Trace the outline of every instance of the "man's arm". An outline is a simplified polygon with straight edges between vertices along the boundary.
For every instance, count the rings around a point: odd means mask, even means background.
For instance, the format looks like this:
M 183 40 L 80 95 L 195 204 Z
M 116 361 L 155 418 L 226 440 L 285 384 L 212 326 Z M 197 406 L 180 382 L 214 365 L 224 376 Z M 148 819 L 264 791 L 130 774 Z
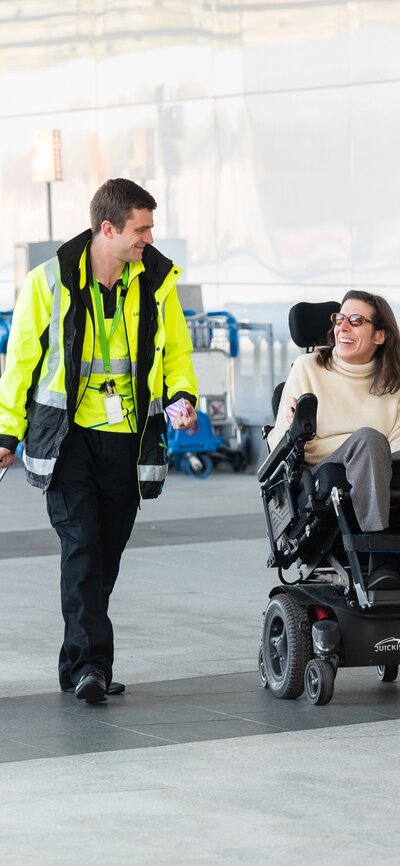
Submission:
M 197 388 L 197 378 L 194 372 L 192 357 L 193 348 L 188 327 L 178 298 L 176 286 L 170 292 L 165 303 L 165 338 L 164 361 L 164 378 L 167 391 L 167 400 L 170 404 L 183 396 L 188 414 L 184 426 L 194 426 L 195 420 L 194 406 L 196 405 L 198 397 Z
M 6 368 L 0 380 L 0 448 L 10 452 L 15 451 L 19 441 L 23 440 L 27 425 L 26 410 L 28 395 L 33 386 L 43 357 L 51 312 L 52 296 L 45 277 L 43 268 L 39 267 L 28 274 L 21 289 L 14 312 L 7 349 Z

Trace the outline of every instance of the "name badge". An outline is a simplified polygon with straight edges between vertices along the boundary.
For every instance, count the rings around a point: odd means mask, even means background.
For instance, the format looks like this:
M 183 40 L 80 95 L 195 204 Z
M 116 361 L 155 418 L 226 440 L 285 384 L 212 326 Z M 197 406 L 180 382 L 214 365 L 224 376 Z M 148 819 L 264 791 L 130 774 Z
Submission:
M 109 425 L 121 423 L 124 419 L 121 401 L 115 386 L 115 381 L 112 379 L 106 379 L 104 383 L 100 387 L 100 392 L 104 393 L 105 408 L 107 417 L 107 421 Z
M 104 399 L 105 401 L 105 406 L 108 424 L 111 425 L 121 423 L 124 419 L 120 396 L 116 393 L 117 394 L 106 394 Z

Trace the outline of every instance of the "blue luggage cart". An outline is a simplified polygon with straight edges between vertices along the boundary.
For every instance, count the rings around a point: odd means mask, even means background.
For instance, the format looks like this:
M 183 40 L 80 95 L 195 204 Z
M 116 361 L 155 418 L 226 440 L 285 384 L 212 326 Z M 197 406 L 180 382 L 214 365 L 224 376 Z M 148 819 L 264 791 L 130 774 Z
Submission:
M 0 376 L 4 370 L 6 353 L 12 318 L 12 311 L 2 311 L 0 314 Z

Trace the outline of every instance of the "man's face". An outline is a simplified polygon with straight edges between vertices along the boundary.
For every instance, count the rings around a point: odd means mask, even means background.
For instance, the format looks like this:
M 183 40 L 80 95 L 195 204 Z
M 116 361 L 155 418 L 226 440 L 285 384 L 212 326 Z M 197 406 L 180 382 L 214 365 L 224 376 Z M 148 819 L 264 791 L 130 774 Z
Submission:
M 152 229 L 154 224 L 153 219 L 153 212 L 149 210 L 133 208 L 130 216 L 127 220 L 123 229 L 119 232 L 113 225 L 110 239 L 112 244 L 112 252 L 114 256 L 122 262 L 133 262 L 141 260 L 145 246 L 153 243 Z

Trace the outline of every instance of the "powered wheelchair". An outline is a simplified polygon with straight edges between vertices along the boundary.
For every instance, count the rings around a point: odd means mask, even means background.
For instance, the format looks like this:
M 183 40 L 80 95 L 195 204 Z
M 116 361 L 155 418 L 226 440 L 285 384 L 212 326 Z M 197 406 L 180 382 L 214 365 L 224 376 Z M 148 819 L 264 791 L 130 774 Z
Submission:
M 378 678 L 384 682 L 392 682 L 396 679 L 400 662 L 400 589 L 368 589 L 368 560 L 371 551 L 388 551 L 400 554 L 400 461 L 393 464 L 389 534 L 361 533 L 351 503 L 349 486 L 342 464 L 325 463 L 312 474 L 304 459 L 304 444 L 316 435 L 317 398 L 311 393 L 299 398 L 291 427 L 258 470 L 270 551 L 266 565 L 277 570 L 280 583 L 272 589 L 262 620 L 262 635 L 258 665 L 261 684 L 280 699 L 295 699 L 304 693 L 312 704 L 327 704 L 333 696 L 336 673 L 339 667 L 376 666 Z M 329 316 L 340 308 L 336 301 L 322 304 L 298 303 L 289 312 L 289 328 L 293 342 L 309 351 L 326 342 L 326 335 L 331 325 Z M 283 386 L 279 385 L 274 393 L 273 408 L 275 416 Z M 272 427 L 263 427 L 264 440 Z

